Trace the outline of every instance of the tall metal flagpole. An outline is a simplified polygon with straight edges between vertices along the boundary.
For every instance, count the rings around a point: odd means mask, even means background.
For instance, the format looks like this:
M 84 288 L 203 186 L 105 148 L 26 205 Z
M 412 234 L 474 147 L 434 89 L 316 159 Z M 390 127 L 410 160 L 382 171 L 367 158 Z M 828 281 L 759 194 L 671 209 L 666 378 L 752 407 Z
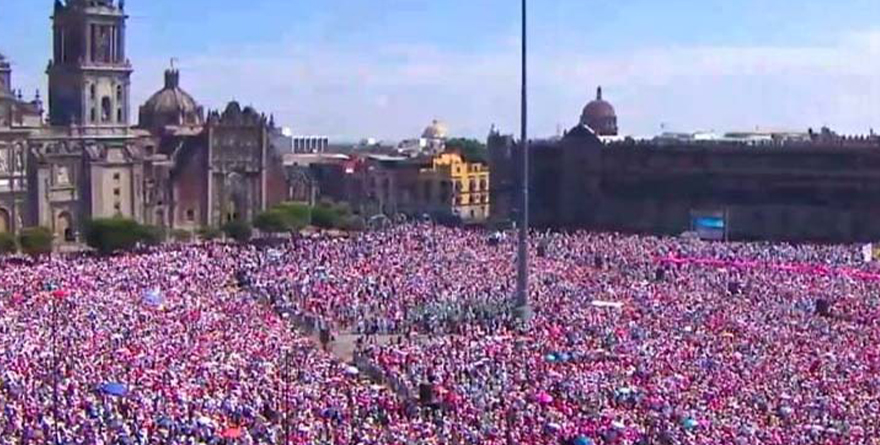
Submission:
M 529 144 L 527 130 L 527 0 L 522 0 L 522 54 L 521 79 L 522 83 L 521 98 L 521 136 L 520 143 L 522 150 L 522 200 L 520 212 L 519 242 L 518 249 L 518 268 L 516 305 L 518 314 L 522 320 L 527 320 L 531 314 L 528 292 L 529 287 L 528 266 L 529 200 Z

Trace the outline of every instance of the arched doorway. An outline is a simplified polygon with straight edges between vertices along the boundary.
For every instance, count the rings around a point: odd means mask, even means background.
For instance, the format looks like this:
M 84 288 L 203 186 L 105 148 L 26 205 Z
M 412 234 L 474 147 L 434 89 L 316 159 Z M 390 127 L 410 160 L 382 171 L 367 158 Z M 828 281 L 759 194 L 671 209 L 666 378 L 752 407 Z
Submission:
M 73 220 L 71 215 L 68 211 L 64 211 L 59 213 L 56 219 L 56 234 L 63 237 L 66 242 L 71 242 L 75 241 L 75 238 L 73 228 Z
M 11 221 L 10 216 L 8 211 L 4 208 L 0 208 L 0 233 L 12 232 Z

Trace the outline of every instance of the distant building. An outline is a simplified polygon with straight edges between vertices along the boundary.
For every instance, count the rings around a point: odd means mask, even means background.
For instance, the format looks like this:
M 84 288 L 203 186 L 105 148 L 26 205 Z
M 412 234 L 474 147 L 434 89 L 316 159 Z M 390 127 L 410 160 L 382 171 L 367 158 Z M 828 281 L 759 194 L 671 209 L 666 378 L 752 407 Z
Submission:
M 478 162 L 468 162 L 458 153 L 450 153 L 446 152 L 433 157 L 431 167 L 421 170 L 420 185 L 423 189 L 423 204 L 426 209 L 432 209 L 436 212 L 449 213 L 467 222 L 479 223 L 488 219 L 490 215 L 490 204 L 489 185 L 490 175 L 488 166 Z M 444 190 L 445 184 L 452 184 L 452 192 L 451 201 L 442 200 L 434 193 L 438 190 Z M 440 205 L 435 207 L 428 204 L 435 202 Z
M 325 136 L 317 136 L 295 135 L 291 137 L 292 153 L 324 153 L 328 151 L 329 144 L 329 137 Z
M 448 136 L 448 129 L 445 124 L 437 120 L 433 120 L 431 124 L 423 131 L 422 138 L 425 143 L 419 142 L 424 145 L 423 150 L 423 154 L 437 154 L 445 150 Z
M 530 141 L 530 211 L 533 224 L 542 228 L 587 229 L 675 235 L 694 229 L 695 215 L 723 215 L 722 220 L 712 222 L 723 227 L 730 239 L 749 239 L 842 242 L 880 240 L 880 188 L 880 136 L 842 137 L 825 128 L 820 132 L 741 132 L 711 136 L 707 134 L 680 135 L 666 134 L 654 139 L 606 142 L 595 128 L 600 127 L 607 135 L 613 128 L 610 107 L 588 107 L 580 123 L 560 139 Z M 492 218 L 498 221 L 516 220 L 520 215 L 519 194 L 523 183 L 521 146 L 512 137 L 493 132 L 488 141 L 490 151 Z

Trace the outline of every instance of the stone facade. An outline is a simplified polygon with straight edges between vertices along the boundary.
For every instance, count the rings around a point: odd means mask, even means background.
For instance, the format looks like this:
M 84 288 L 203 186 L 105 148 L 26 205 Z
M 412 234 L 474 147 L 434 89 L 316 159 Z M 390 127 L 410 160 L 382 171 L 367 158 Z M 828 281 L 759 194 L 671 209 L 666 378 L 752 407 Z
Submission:
M 880 137 L 844 138 L 825 132 L 806 141 L 780 142 L 761 147 L 725 142 L 690 142 L 660 143 L 655 141 L 604 143 L 587 127 L 579 125 L 557 140 L 531 142 L 530 207 L 532 223 L 540 227 L 599 230 L 676 235 L 690 230 L 693 212 L 722 212 L 726 215 L 730 239 L 747 239 L 837 242 L 874 241 L 880 239 L 880 163 Z M 518 218 L 517 205 L 522 182 L 521 150 L 510 137 L 495 135 L 489 139 L 493 192 L 502 195 L 493 204 L 493 218 L 500 221 Z
M 268 134 L 275 129 L 272 120 L 250 108 L 231 103 L 224 112 L 205 113 L 192 97 L 179 88 L 179 71 L 172 69 L 165 73 L 165 86 L 139 109 L 140 127 L 132 127 L 129 117 L 131 64 L 125 54 L 126 15 L 123 2 L 110 0 L 69 0 L 65 3 L 56 0 L 53 18 L 53 57 L 48 67 L 49 87 L 48 123 L 44 123 L 40 97 L 26 103 L 12 88 L 12 73 L 8 61 L 0 54 L 0 232 L 20 230 L 24 226 L 43 226 L 52 230 L 60 241 L 77 241 L 84 223 L 90 219 L 121 216 L 165 228 L 195 229 L 202 226 L 218 226 L 232 219 L 250 219 L 261 210 L 287 199 L 288 187 L 281 159 L 269 142 Z

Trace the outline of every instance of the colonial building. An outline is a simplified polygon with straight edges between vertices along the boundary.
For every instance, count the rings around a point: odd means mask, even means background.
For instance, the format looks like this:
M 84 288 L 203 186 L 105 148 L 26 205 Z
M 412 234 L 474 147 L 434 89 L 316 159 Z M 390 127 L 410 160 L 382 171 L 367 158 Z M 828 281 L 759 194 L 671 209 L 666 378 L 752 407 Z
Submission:
M 466 223 L 481 223 L 489 217 L 490 202 L 489 191 L 489 169 L 484 163 L 468 162 L 459 153 L 445 152 L 431 157 L 410 158 L 401 156 L 369 155 L 343 163 L 337 162 L 326 165 L 312 165 L 311 169 L 321 191 L 326 195 L 332 190 L 337 190 L 342 194 L 341 198 L 351 204 L 353 208 L 366 216 L 375 214 L 421 216 L 426 214 L 443 221 L 460 221 Z
M 487 165 L 479 162 L 468 162 L 460 153 L 448 152 L 437 155 L 433 158 L 431 168 L 421 170 L 420 185 L 423 189 L 422 197 L 425 204 L 432 203 L 437 203 L 437 207 L 431 206 L 435 212 L 449 213 L 461 219 L 465 222 L 484 222 L 489 216 L 489 170 Z M 435 191 L 445 189 L 445 184 L 452 184 L 452 194 L 448 201 L 443 199 L 442 193 L 439 197 Z
M 140 127 L 154 136 L 155 145 L 148 148 L 148 176 L 146 205 L 149 210 L 147 219 L 152 225 L 189 229 L 205 226 L 218 226 L 236 219 L 249 220 L 259 212 L 286 199 L 288 195 L 288 187 L 281 157 L 269 142 L 269 135 L 275 123 L 250 107 L 243 108 L 234 100 L 221 112 L 212 110 L 206 117 L 203 109 L 180 85 L 180 73 L 172 68 L 165 73 L 165 85 L 140 108 Z
M 288 189 L 283 166 L 268 138 L 275 122 L 251 108 L 231 102 L 224 111 L 207 112 L 179 86 L 179 72 L 172 68 L 165 73 L 165 86 L 139 108 L 139 125 L 135 128 L 130 121 L 130 79 L 133 69 L 126 55 L 126 16 L 123 0 L 58 0 L 54 6 L 52 58 L 48 64 L 49 90 L 48 124 L 43 122 L 42 104 L 38 96 L 30 103 L 13 93 L 10 63 L 0 54 L 0 231 L 17 231 L 23 226 L 43 226 L 52 229 L 59 240 L 76 241 L 83 223 L 93 218 L 121 216 L 161 227 L 191 229 L 203 226 L 218 226 L 232 219 L 249 219 L 268 206 L 286 199 Z
M 720 139 L 671 139 L 604 141 L 596 128 L 612 129 L 609 111 L 590 113 L 562 138 L 530 142 L 530 213 L 533 224 L 542 227 L 575 228 L 677 235 L 693 229 L 698 215 L 723 215 L 721 222 L 730 238 L 836 242 L 875 241 L 880 238 L 880 164 L 880 136 L 841 137 L 827 130 L 792 135 L 778 134 L 762 138 L 732 134 Z M 519 192 L 523 183 L 521 146 L 511 137 L 495 133 L 489 136 L 493 219 L 510 220 L 519 217 Z M 587 111 L 602 110 L 588 105 Z

